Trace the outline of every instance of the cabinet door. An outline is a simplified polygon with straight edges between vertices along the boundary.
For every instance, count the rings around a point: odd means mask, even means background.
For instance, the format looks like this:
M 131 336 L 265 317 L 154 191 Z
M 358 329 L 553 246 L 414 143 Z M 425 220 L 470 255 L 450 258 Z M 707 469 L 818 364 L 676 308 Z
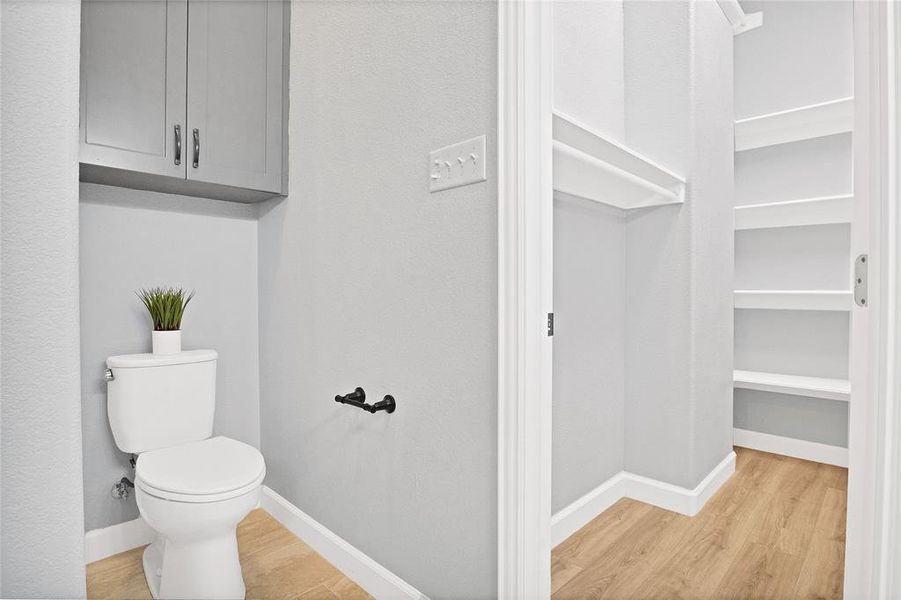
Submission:
M 184 178 L 187 153 L 186 118 L 186 75 L 187 5 L 184 0 L 160 0 L 118 1 L 86 0 L 82 5 L 80 142 L 80 161 L 84 163 Z M 180 132 L 182 151 L 178 160 L 176 127 Z
M 283 81 L 283 3 L 279 0 L 255 1 L 213 1 L 191 0 L 189 4 L 188 65 L 188 131 L 191 145 L 187 173 L 187 179 L 278 193 L 281 189 Z

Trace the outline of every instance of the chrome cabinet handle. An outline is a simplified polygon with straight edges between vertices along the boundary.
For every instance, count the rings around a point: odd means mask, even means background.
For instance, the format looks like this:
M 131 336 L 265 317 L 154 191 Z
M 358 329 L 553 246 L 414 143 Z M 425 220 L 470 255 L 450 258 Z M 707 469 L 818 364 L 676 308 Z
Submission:
M 193 167 L 197 168 L 199 164 L 200 142 L 199 134 L 199 130 L 195 128 L 193 131 L 194 157 L 193 160 Z
M 175 154 L 174 163 L 176 166 L 181 164 L 182 144 L 181 133 L 181 129 L 180 125 L 174 125 L 175 139 Z

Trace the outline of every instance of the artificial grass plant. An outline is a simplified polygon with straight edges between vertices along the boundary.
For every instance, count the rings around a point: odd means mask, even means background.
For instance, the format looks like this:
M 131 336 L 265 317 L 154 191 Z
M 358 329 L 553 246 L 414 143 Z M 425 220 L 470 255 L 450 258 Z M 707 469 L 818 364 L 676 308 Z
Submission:
M 171 331 L 180 330 L 181 321 L 187 306 L 194 294 L 193 290 L 190 294 L 181 288 L 171 288 L 155 287 L 148 289 L 141 289 L 137 294 L 149 312 L 153 322 L 154 331 Z

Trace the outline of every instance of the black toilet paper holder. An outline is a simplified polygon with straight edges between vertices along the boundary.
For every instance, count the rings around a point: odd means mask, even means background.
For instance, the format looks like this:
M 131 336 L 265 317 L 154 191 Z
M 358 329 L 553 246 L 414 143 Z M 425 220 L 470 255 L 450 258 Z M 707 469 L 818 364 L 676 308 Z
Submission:
M 373 414 L 380 411 L 384 411 L 390 414 L 396 410 L 396 402 L 393 396 L 386 394 L 382 400 L 371 405 L 365 402 L 366 396 L 365 392 L 362 387 L 357 387 L 354 392 L 344 395 L 335 395 L 336 402 L 360 408 Z

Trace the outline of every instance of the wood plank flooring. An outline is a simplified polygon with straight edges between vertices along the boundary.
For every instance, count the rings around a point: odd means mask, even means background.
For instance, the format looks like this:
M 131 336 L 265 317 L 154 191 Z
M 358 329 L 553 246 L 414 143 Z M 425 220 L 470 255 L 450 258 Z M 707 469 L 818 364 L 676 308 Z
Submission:
M 572 598 L 587 599 L 835 599 L 842 598 L 847 478 L 846 469 L 736 447 L 737 471 L 694 519 L 629 499 L 621 500 L 552 550 L 552 597 L 556 600 Z
M 372 598 L 364 591 L 264 511 L 258 508 L 249 514 L 239 526 L 237 532 L 241 563 L 248 599 L 274 599 L 333 600 L 337 598 L 352 600 Z M 143 574 L 142 547 L 92 563 L 87 566 L 87 590 L 89 598 L 115 600 L 150 600 L 151 596 Z

